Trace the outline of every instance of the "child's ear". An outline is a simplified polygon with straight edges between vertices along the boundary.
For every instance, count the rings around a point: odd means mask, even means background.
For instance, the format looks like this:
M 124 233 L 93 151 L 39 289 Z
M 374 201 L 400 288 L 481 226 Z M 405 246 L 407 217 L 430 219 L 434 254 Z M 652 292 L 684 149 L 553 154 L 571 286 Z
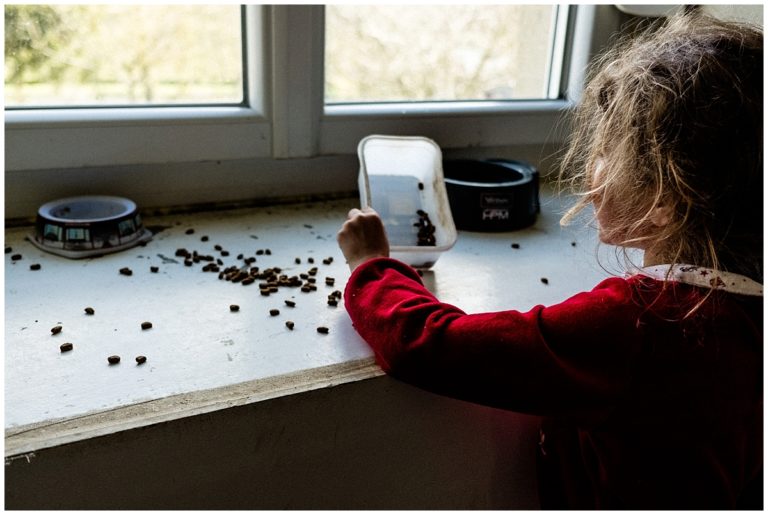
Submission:
M 655 226 L 660 227 L 666 226 L 671 221 L 673 212 L 672 207 L 665 204 L 660 204 L 655 207 L 651 213 L 650 220 Z

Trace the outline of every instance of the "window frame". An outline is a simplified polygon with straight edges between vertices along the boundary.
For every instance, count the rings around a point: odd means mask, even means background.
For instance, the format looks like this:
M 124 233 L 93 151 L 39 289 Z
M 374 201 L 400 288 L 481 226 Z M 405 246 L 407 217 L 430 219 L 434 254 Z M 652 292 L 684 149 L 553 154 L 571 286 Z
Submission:
M 210 162 L 232 162 L 257 185 L 262 179 L 270 183 L 269 196 L 286 197 L 295 191 L 292 184 L 279 185 L 262 164 L 272 162 L 284 169 L 288 160 L 304 171 L 328 175 L 327 180 L 318 179 L 330 193 L 349 189 L 350 180 L 337 185 L 332 172 L 311 165 L 316 157 L 355 156 L 358 142 L 368 134 L 417 134 L 432 138 L 444 149 L 510 148 L 527 145 L 559 144 L 565 138 L 558 130 L 563 111 L 572 107 L 582 87 L 583 71 L 597 43 L 591 33 L 601 6 L 587 5 L 569 6 L 568 16 L 558 22 L 567 25 L 561 75 L 556 86 L 562 97 L 554 100 L 387 104 L 325 106 L 324 101 L 324 5 L 248 5 L 244 10 L 247 106 L 156 107 L 5 110 L 5 159 L 6 181 L 11 173 L 13 194 L 31 203 L 41 194 L 34 191 L 33 173 L 45 171 L 45 181 L 60 177 L 61 184 L 49 191 L 76 191 L 79 186 L 87 186 L 94 168 L 114 174 L 116 184 L 128 180 L 129 167 L 152 168 L 151 183 L 142 185 L 133 198 L 144 205 L 186 204 L 204 196 L 209 203 L 243 194 L 238 184 L 206 193 L 204 184 L 186 189 L 196 193 L 187 200 L 182 193 L 160 195 L 144 193 L 167 184 L 180 165 L 184 165 L 191 181 L 198 174 L 208 173 Z M 19 215 L 6 206 L 6 217 Z M 247 173 L 243 163 L 257 163 Z

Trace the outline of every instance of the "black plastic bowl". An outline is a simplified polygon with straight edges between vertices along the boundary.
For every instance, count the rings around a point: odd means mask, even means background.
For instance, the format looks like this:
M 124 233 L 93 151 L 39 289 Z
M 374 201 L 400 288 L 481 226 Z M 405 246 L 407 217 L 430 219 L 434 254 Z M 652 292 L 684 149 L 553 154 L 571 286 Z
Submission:
M 523 228 L 533 224 L 540 209 L 539 200 L 539 175 L 537 170 L 531 165 L 522 161 L 499 159 L 476 160 L 472 159 L 455 159 L 443 161 L 444 180 L 455 225 L 458 229 L 476 231 L 508 231 Z

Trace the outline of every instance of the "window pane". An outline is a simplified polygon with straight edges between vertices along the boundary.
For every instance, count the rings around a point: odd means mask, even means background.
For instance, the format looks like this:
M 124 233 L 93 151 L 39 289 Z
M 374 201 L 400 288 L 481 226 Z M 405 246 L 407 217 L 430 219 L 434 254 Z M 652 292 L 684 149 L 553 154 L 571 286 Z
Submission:
M 231 5 L 5 5 L 5 103 L 7 107 L 38 106 L 192 104 L 240 103 L 243 99 L 243 69 L 240 6 Z
M 419 6 L 385 5 L 368 6 L 354 5 L 327 5 L 326 10 L 326 72 L 325 103 L 396 101 L 439 101 L 505 99 L 547 99 L 551 52 L 555 31 L 555 14 L 557 7 L 553 5 L 423 5 Z

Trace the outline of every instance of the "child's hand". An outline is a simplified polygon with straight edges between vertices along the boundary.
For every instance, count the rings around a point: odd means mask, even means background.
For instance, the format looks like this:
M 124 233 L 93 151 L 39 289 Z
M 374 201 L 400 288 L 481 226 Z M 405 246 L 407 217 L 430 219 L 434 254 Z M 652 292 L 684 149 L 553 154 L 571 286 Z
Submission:
M 389 245 L 383 224 L 378 214 L 372 208 L 368 207 L 362 210 L 352 209 L 348 214 L 348 218 L 337 234 L 337 240 L 351 270 L 355 269 L 358 265 L 371 258 L 389 256 Z

